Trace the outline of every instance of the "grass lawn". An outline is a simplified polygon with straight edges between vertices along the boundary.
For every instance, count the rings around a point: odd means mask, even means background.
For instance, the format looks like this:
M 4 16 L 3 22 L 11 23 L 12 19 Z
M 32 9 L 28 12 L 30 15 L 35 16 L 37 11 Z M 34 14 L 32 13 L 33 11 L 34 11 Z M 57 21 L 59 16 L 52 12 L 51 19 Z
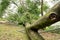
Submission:
M 26 35 L 25 31 L 22 30 L 24 28 L 20 27 L 11 25 L 4 24 L 0 24 L 0 40 L 28 40 Z M 22 31 L 21 33 L 20 31 L 21 29 Z
M 23 31 L 24 29 L 25 28 L 21 27 L 14 25 L 16 26 L 12 25 L 4 24 L 0 24 L 0 40 L 28 40 L 27 36 L 25 31 Z M 48 33 L 44 32 L 46 33 L 41 33 L 41 34 L 45 40 L 60 40 L 60 34 L 52 33 Z

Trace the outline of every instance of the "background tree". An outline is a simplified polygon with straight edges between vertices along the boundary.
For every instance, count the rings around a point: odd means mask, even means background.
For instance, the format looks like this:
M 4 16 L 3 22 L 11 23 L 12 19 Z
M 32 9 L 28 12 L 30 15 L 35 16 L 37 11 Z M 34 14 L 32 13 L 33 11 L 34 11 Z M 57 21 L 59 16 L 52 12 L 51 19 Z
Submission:
M 41 12 L 41 8 L 38 8 L 38 6 L 41 6 L 40 1 L 41 0 L 36 1 L 38 0 L 30 1 L 32 0 L 27 0 L 23 2 L 21 0 L 20 2 L 20 6 L 18 6 L 18 11 L 16 15 L 18 15 L 16 19 L 15 19 L 18 23 L 19 24 L 26 24 L 27 23 L 31 24 L 35 21 L 33 20 L 37 20 L 38 19 Z M 44 12 L 48 7 L 45 2 L 44 7 Z M 15 2 L 14 4 L 16 4 Z M 15 18 L 14 16 L 13 18 Z M 10 15 L 10 14 L 9 13 L 9 15 Z M 12 16 L 11 15 L 11 17 L 12 17 Z M 9 18 L 9 20 L 10 20 L 10 19 Z
M 0 4 L 0 17 L 4 16 L 3 15 L 4 10 L 7 8 L 10 2 L 10 0 L 2 0 L 2 2 Z
M 41 0 L 41 14 L 43 17 L 43 0 Z

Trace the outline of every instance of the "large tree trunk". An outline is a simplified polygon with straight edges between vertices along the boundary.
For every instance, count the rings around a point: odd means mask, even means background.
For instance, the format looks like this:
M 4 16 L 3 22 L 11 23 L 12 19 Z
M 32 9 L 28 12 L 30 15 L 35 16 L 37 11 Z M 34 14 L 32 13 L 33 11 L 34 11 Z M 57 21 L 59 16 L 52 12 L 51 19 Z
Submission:
M 47 14 L 43 16 L 30 26 L 25 28 L 28 30 L 26 31 L 28 35 L 30 38 L 30 40 L 45 40 L 40 36 L 42 35 L 39 35 L 37 31 L 39 30 L 37 29 L 41 29 L 45 28 L 45 27 L 50 25 L 60 20 L 60 2 L 58 2 L 55 6 L 51 8 L 51 11 L 50 9 L 48 13 L 47 11 Z

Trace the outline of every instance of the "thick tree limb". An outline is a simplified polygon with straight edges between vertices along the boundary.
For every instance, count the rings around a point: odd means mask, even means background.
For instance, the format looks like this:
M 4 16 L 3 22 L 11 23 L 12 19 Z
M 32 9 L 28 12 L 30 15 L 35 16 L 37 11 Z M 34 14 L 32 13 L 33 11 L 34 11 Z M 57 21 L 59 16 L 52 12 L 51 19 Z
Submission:
M 43 16 L 30 26 L 25 28 L 28 29 L 26 31 L 28 35 L 28 36 L 30 39 L 31 40 L 44 40 L 41 35 L 39 35 L 37 31 L 39 30 L 37 29 L 41 29 L 45 28 L 45 27 L 50 25 L 60 20 L 60 2 L 58 2 L 54 7 L 53 6 L 49 12 L 47 12 L 47 14 Z
M 30 26 L 26 28 L 32 29 L 36 29 L 34 30 L 38 29 L 42 29 L 45 28 L 45 27 L 50 25 L 60 20 L 60 2 L 58 2 L 54 7 L 53 6 L 49 12 L 47 12 L 47 14 L 43 16 Z

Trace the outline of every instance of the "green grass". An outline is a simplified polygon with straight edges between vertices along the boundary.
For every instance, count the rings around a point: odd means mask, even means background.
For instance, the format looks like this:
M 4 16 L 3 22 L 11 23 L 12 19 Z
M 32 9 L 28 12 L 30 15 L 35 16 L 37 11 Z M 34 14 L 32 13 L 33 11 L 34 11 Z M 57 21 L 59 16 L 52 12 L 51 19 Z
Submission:
M 25 31 L 24 27 L 14 25 L 6 24 L 0 24 L 0 40 L 28 40 L 28 38 Z M 45 32 L 40 32 L 40 33 L 45 40 L 60 40 L 60 34 L 53 33 Z
M 5 21 L 7 19 L 1 18 L 0 17 L 0 21 Z
M 26 33 L 25 32 L 24 30 L 23 32 L 24 28 L 22 27 L 21 27 L 10 25 L 4 24 L 0 24 L 0 40 L 28 40 L 27 37 Z M 22 30 L 22 32 L 19 31 Z

